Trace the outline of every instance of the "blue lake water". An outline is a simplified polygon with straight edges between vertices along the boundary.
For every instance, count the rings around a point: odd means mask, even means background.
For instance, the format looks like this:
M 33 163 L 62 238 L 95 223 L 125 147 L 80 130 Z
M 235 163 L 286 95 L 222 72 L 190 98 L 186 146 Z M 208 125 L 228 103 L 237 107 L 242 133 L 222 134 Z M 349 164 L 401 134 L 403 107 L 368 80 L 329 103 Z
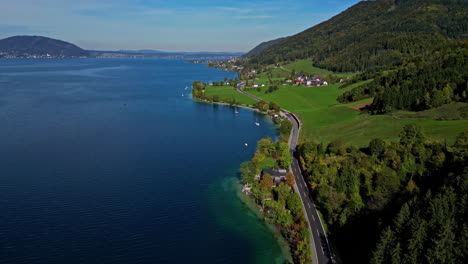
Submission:
M 193 80 L 216 81 L 236 74 L 207 68 L 203 65 L 187 63 L 181 60 L 143 59 L 63 59 L 59 60 L 1 59 L 0 64 L 0 263 L 282 263 L 282 258 L 279 246 L 266 226 L 237 199 L 235 187 L 237 169 L 240 163 L 251 158 L 258 140 L 267 136 L 276 137 L 275 129 L 270 121 L 247 109 L 239 109 L 239 115 L 232 108 L 193 102 L 186 87 L 190 87 Z M 258 117 L 261 127 L 253 124 Z

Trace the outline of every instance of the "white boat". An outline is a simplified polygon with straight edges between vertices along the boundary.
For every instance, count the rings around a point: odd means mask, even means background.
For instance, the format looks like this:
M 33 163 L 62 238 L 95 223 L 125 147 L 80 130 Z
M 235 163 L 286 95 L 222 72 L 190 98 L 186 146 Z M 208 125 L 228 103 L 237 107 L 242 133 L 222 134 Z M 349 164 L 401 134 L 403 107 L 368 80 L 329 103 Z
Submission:
M 184 94 L 182 94 L 182 97 L 184 97 Z
M 258 119 L 256 119 L 255 125 L 258 126 L 260 126 L 260 122 L 259 124 Z
M 248 145 L 246 142 L 245 144 L 246 148 Z
M 237 109 L 237 107 L 234 113 L 237 114 L 239 113 Z
M 186 90 L 189 88 L 186 86 L 185 89 Z

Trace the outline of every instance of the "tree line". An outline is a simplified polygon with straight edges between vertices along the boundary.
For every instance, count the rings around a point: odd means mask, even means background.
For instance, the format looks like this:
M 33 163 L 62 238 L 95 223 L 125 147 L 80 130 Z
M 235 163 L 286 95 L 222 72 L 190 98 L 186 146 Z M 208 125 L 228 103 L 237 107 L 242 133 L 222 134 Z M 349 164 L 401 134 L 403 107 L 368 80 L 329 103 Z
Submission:
M 468 131 L 461 134 L 452 146 L 426 139 L 421 128 L 415 125 L 406 125 L 400 135 L 400 142 L 389 142 L 378 138 L 371 140 L 367 148 L 359 149 L 351 145 L 346 146 L 338 139 L 326 144 L 311 141 L 298 145 L 298 153 L 302 167 L 306 173 L 311 192 L 327 224 L 333 240 L 342 253 L 345 259 L 352 259 L 357 262 L 378 264 L 383 263 L 464 263 L 468 249 L 468 229 L 466 225 L 467 205 L 467 191 Z M 358 244 L 352 242 L 354 236 L 359 236 L 362 243 Z
M 275 159 L 274 168 L 289 168 L 292 160 L 287 143 L 279 141 L 275 142 L 270 138 L 265 138 L 258 142 L 255 155 L 251 161 L 242 163 L 240 167 L 241 181 L 243 183 L 251 189 L 251 196 L 261 209 L 265 220 L 275 225 L 280 231 L 289 244 L 294 263 L 311 263 L 311 255 L 308 226 L 303 211 L 302 203 L 299 196 L 292 190 L 295 183 L 293 174 L 289 171 L 286 176 L 286 182 L 281 182 L 276 188 L 271 175 L 267 174 L 260 178 L 259 176 L 263 167 L 263 162 L 267 159 Z
M 373 81 L 367 84 L 358 87 L 346 92 L 339 96 L 338 101 L 344 103 L 356 101 L 367 98 L 375 97 L 370 109 L 372 113 L 380 114 L 402 109 L 416 111 L 424 110 L 438 107 L 444 104 L 455 102 L 468 102 L 468 48 L 452 47 L 437 51 L 423 54 L 404 66 L 397 69 L 376 74 L 362 74 L 355 77 L 354 83 L 366 77 L 373 77 Z

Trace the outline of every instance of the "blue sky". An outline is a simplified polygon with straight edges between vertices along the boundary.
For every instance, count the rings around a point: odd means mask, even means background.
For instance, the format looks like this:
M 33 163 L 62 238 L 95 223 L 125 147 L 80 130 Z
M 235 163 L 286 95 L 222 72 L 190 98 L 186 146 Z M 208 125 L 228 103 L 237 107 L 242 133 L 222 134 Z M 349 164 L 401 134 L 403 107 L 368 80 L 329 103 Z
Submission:
M 267 1 L 243 0 L 134 0 L 12 0 L 2 2 L 0 10 L 0 38 L 16 35 L 41 35 L 60 39 L 74 43 L 85 49 L 115 50 L 122 49 L 153 49 L 167 51 L 247 51 L 261 42 L 285 36 L 293 35 L 330 18 L 358 2 L 358 0 L 300 0 L 296 1 L 274 0 Z

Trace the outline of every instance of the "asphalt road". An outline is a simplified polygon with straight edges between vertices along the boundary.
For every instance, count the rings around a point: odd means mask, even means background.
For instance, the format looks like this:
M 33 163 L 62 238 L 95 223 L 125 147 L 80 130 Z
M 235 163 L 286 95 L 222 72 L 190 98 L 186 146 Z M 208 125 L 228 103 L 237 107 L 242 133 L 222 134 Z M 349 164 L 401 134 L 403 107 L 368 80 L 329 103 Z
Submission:
M 293 161 L 291 168 L 296 180 L 296 185 L 304 207 L 312 236 L 311 246 L 313 254 L 313 262 L 319 264 L 334 263 L 334 262 L 324 228 L 313 201 L 309 194 L 308 185 L 306 184 L 304 176 L 300 168 L 296 153 L 296 147 L 298 142 L 301 124 L 297 118 L 291 113 L 285 110 L 280 111 L 290 120 L 293 125 L 289 142 L 290 150 L 293 155 Z M 237 91 L 258 101 L 262 100 L 255 96 L 249 94 L 242 90 L 240 86 L 236 86 Z

